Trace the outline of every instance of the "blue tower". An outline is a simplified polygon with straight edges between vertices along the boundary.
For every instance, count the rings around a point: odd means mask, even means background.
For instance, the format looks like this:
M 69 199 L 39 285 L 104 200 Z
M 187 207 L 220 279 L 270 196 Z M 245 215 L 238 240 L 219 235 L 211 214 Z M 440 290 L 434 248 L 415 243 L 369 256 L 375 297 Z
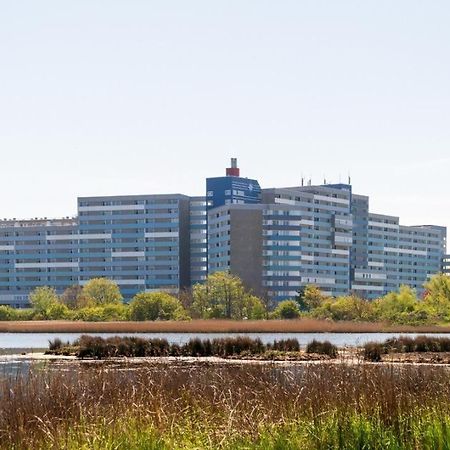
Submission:
M 240 170 L 237 166 L 237 158 L 231 158 L 231 167 L 227 168 L 225 177 L 221 177 L 207 178 L 206 183 L 207 210 L 229 204 L 252 204 L 261 203 L 261 188 L 257 180 L 240 177 Z

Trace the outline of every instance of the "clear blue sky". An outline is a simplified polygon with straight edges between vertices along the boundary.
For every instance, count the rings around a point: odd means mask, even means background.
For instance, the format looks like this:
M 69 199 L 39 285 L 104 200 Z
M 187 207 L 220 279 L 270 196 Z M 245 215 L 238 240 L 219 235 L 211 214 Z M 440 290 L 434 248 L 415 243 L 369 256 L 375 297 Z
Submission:
M 403 224 L 426 222 L 450 226 L 449 196 L 450 134 L 450 2 L 442 0 L 312 1 L 195 1 L 79 0 L 70 2 L 25 0 L 2 2 L 0 13 L 0 217 L 60 216 L 76 213 L 76 196 L 175 192 L 203 194 L 205 177 L 222 174 L 230 156 L 238 156 L 243 175 L 258 178 L 263 187 L 298 185 L 302 174 L 316 182 L 345 180 L 350 171 L 355 192 L 370 195 L 372 211 L 400 215 Z

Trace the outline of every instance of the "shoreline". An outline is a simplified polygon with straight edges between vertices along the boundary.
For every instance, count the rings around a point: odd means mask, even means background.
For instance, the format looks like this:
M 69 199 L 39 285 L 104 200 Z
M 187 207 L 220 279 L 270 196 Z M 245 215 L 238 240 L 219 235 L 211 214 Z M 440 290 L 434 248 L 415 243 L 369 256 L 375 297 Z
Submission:
M 0 333 L 175 333 L 196 333 L 200 334 L 213 333 L 437 333 L 450 333 L 450 325 L 422 325 L 418 326 L 402 325 L 391 325 L 384 323 L 354 322 L 335 322 L 305 318 L 306 319 L 283 320 L 236 321 L 226 320 L 160 321 L 130 322 L 97 322 L 63 321 L 59 320 L 51 321 L 8 321 L 0 322 Z
M 238 357 L 198 356 L 172 356 L 150 357 L 113 357 L 100 359 L 90 358 L 78 358 L 72 355 L 53 355 L 42 352 L 20 354 L 0 355 L 0 363 L 27 362 L 43 362 L 84 365 L 109 366 L 132 369 L 144 365 L 194 365 L 198 364 L 213 365 L 264 365 L 293 366 L 329 364 L 401 366 L 425 366 L 450 368 L 450 354 L 446 353 L 444 358 L 436 358 L 437 355 L 428 353 L 424 354 L 413 353 L 407 354 L 394 354 L 386 355 L 382 361 L 376 362 L 366 361 L 357 355 L 357 351 L 348 351 L 336 358 L 327 358 L 320 355 L 311 355 L 311 358 L 276 358 Z

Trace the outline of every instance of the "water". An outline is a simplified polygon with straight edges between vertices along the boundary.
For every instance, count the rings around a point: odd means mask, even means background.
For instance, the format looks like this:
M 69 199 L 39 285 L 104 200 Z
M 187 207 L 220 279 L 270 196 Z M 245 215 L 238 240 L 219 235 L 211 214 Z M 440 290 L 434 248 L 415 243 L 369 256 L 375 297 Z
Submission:
M 210 339 L 243 335 L 253 338 L 259 338 L 265 343 L 270 343 L 276 340 L 291 338 L 297 339 L 300 344 L 304 346 L 314 339 L 322 341 L 327 340 L 340 347 L 347 346 L 360 346 L 370 341 L 376 341 L 381 342 L 389 338 L 404 335 L 414 337 L 420 334 L 428 335 L 425 333 L 0 333 L 0 355 L 6 353 L 20 353 L 24 351 L 36 351 L 48 348 L 48 341 L 58 338 L 65 342 L 67 341 L 72 342 L 78 338 L 83 334 L 105 337 L 116 336 L 137 336 L 147 338 L 165 338 L 171 343 L 184 344 L 192 338 L 197 337 L 204 339 Z M 434 336 L 450 336 L 447 334 L 431 334 Z

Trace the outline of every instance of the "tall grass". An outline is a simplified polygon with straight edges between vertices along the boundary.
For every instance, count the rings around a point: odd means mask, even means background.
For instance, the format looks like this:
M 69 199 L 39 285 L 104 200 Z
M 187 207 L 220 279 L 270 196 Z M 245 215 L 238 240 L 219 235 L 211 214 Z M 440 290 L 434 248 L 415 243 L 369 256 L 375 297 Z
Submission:
M 323 364 L 288 368 L 254 365 L 250 366 L 172 365 L 150 364 L 128 367 L 132 370 L 111 366 L 83 365 L 68 371 L 52 370 L 33 370 L 26 376 L 0 379 L 0 449 L 164 449 L 191 448 L 210 449 L 233 448 L 284 449 L 377 448 L 390 449 L 447 448 L 450 441 L 450 374 L 443 368 Z
M 266 346 L 259 338 L 253 339 L 246 336 L 241 336 L 202 340 L 198 338 L 190 339 L 185 345 L 171 344 L 165 339 L 147 339 L 136 337 L 114 337 L 104 338 L 95 336 L 83 335 L 68 347 L 80 358 L 95 358 L 100 359 L 114 357 L 147 357 L 180 356 L 203 357 L 211 356 L 226 357 L 238 355 L 254 356 L 265 352 L 268 348 L 287 351 L 300 351 L 300 346 L 297 340 L 293 339 L 281 341 L 275 341 L 271 346 Z M 67 353 L 67 348 L 63 347 L 60 340 L 50 341 L 49 353 L 63 354 Z M 317 353 L 327 353 L 318 351 Z
M 390 338 L 381 343 L 373 342 L 369 342 L 364 345 L 363 350 L 364 359 L 374 362 L 378 362 L 382 360 L 382 355 L 389 353 L 420 353 L 429 352 L 433 353 L 450 352 L 450 338 L 445 337 L 425 336 L 419 336 L 414 337 L 402 336 Z

